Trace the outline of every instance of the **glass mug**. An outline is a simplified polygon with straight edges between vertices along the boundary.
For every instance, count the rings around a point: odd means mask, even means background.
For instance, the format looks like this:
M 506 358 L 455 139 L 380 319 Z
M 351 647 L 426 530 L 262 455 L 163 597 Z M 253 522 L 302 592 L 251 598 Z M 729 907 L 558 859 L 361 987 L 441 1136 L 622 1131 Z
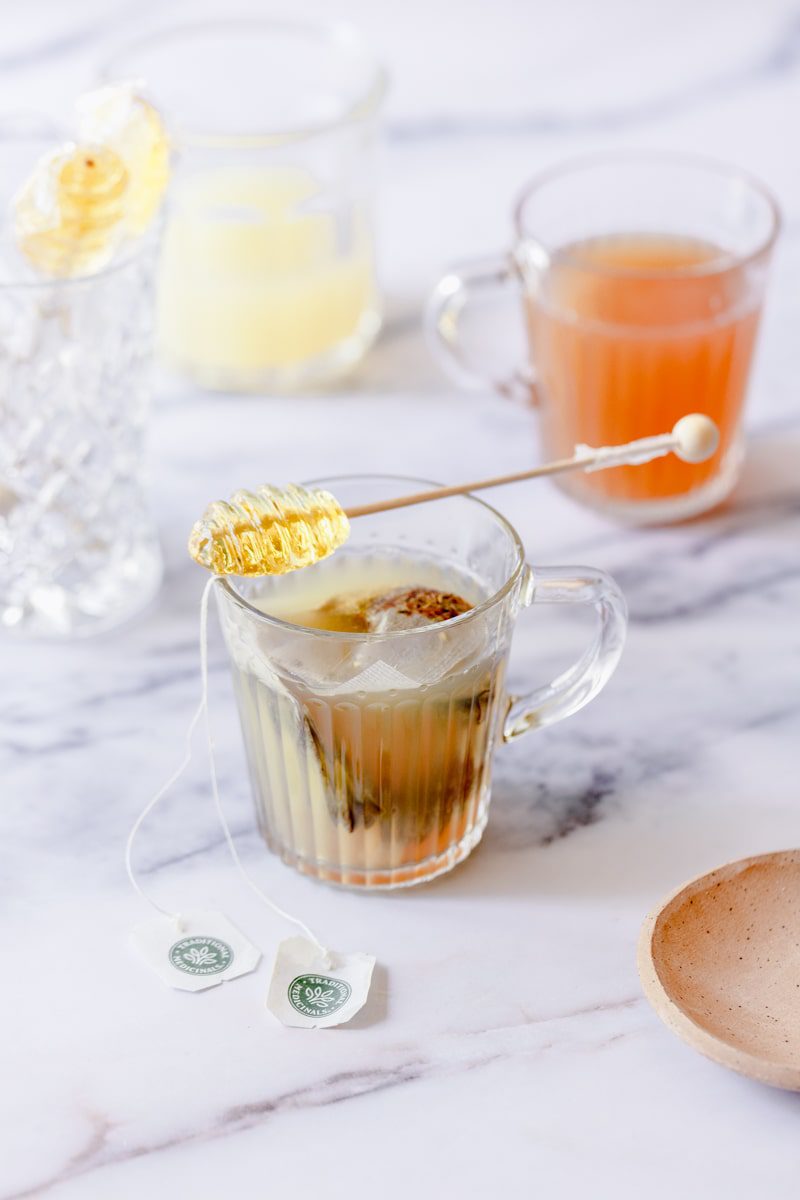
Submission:
M 117 54 L 103 71 L 104 80 L 141 79 L 166 120 L 176 155 L 159 283 L 159 343 L 165 362 L 206 388 L 234 391 L 287 391 L 316 386 L 346 372 L 359 361 L 377 335 L 381 320 L 375 272 L 371 207 L 378 118 L 386 86 L 385 74 L 354 31 L 346 27 L 251 19 L 201 23 L 148 36 Z
M 624 642 L 627 609 L 619 587 L 606 573 L 588 568 L 530 568 L 518 534 L 502 515 L 477 498 L 464 496 L 354 520 L 349 542 L 330 559 L 281 578 L 220 580 L 216 592 L 233 672 L 252 787 L 261 831 L 271 849 L 303 873 L 327 882 L 369 889 L 398 887 L 430 880 L 463 861 L 481 838 L 487 817 L 495 746 L 575 713 L 601 690 L 616 667 Z M 270 604 L 283 609 L 312 584 L 331 597 L 356 570 L 366 580 L 393 560 L 421 566 L 421 580 L 410 578 L 414 566 L 403 567 L 403 586 L 419 583 L 474 596 L 475 608 L 447 622 L 385 633 L 340 633 L 292 624 L 269 613 Z M 504 681 L 514 624 L 521 610 L 538 602 L 590 605 L 598 615 L 595 637 L 578 661 L 553 681 L 522 696 L 508 696 Z M 425 480 L 366 476 L 316 481 L 314 486 L 329 487 L 343 504 L 372 502 L 417 489 Z
M 641 523 L 686 519 L 719 504 L 735 485 L 743 455 L 741 417 L 772 247 L 779 227 L 779 213 L 771 194 L 741 171 L 688 156 L 659 153 L 615 153 L 581 160 L 544 174 L 527 186 L 515 208 L 515 242 L 510 255 L 456 267 L 441 280 L 428 305 L 427 326 L 432 347 L 446 369 L 464 384 L 485 386 L 487 381 L 463 354 L 458 321 L 472 298 L 513 284 L 523 300 L 530 366 L 510 378 L 490 381 L 499 391 L 532 399 L 539 412 L 542 452 L 547 459 L 571 456 L 576 444 L 608 445 L 666 432 L 687 412 L 704 411 L 720 426 L 720 449 L 706 464 L 690 465 L 670 455 L 641 466 L 559 476 L 558 485 L 577 499 L 620 519 Z

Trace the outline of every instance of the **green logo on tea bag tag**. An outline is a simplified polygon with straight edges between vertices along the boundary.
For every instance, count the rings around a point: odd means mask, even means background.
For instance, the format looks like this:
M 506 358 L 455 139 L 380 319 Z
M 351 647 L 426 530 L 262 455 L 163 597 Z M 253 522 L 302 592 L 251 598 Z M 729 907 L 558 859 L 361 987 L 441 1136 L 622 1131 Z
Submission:
M 227 943 L 217 938 L 200 935 L 195 935 L 184 938 L 173 944 L 169 951 L 169 960 L 175 968 L 186 973 L 199 976 L 216 974 L 225 970 L 233 960 L 233 951 Z
M 304 974 L 294 978 L 289 986 L 288 997 L 291 1004 L 298 1012 L 309 1017 L 328 1016 L 340 1010 L 351 996 L 351 987 L 346 981 L 318 974 Z

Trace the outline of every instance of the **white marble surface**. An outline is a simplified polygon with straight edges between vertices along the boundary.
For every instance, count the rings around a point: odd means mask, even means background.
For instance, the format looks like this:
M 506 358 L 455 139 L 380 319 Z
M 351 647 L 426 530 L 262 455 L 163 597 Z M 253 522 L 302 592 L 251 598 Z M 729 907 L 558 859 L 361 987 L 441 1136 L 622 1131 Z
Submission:
M 2 727 L 0 1199 L 83 1200 L 177 1197 L 479 1197 L 796 1197 L 800 1099 L 749 1083 L 697 1057 L 664 1030 L 641 996 L 633 961 L 637 930 L 646 911 L 674 884 L 731 857 L 799 843 L 797 749 L 800 730 L 800 505 L 796 335 L 800 171 L 791 135 L 800 94 L 800 8 L 777 0 L 623 0 L 550 3 L 340 0 L 337 10 L 358 20 L 377 42 L 395 74 L 382 172 L 381 252 L 390 313 L 385 334 L 359 378 L 335 398 L 261 401 L 205 397 L 162 385 L 152 424 L 152 472 L 168 571 L 156 608 L 136 625 L 94 643 L 30 648 L 4 642 Z M 224 800 L 250 870 L 339 947 L 372 950 L 382 964 L 371 1006 L 350 1027 L 314 1034 L 280 1029 L 263 1010 L 268 969 L 199 996 L 168 991 L 131 956 L 127 930 L 145 915 L 122 874 L 123 835 L 144 798 L 171 769 L 197 690 L 196 619 L 201 580 L 183 551 L 187 527 L 208 498 L 248 481 L 383 469 L 451 479 L 526 465 L 537 453 L 532 418 L 490 397 L 453 395 L 428 358 L 418 329 L 419 304 L 445 261 L 503 245 L 513 191 L 534 170 L 580 150 L 623 145 L 680 146 L 739 161 L 772 183 L 786 213 L 749 409 L 750 459 L 734 504 L 712 519 L 674 530 L 627 533 L 573 506 L 549 486 L 509 489 L 502 501 L 540 563 L 588 561 L 613 571 L 626 589 L 632 619 L 627 653 L 606 694 L 578 717 L 500 752 L 490 829 L 469 863 L 428 889 L 373 898 L 319 889 L 266 855 L 254 831 L 243 759 L 221 644 L 213 635 L 212 676 Z M 86 82 L 106 50 L 144 28 L 214 9 L 204 2 L 36 1 L 5 10 L 0 55 L 2 108 L 59 107 Z M 147 882 L 166 905 L 218 904 L 269 952 L 285 931 L 238 883 L 215 822 L 200 761 L 146 829 L 139 851 Z M 513 679 L 553 670 L 540 614 L 519 629 Z M 295 10 L 331 12 L 328 3 L 304 1 Z

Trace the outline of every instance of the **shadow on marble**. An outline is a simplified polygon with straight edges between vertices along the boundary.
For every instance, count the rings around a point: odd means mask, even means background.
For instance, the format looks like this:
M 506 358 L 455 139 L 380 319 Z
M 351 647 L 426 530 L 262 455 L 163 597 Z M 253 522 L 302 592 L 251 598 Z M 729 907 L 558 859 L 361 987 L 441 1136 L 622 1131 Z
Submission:
M 347 1023 L 337 1028 L 344 1031 L 353 1030 L 362 1030 L 383 1022 L 389 1017 L 389 977 L 387 969 L 378 961 L 374 968 L 369 995 L 366 1003 L 359 1013 Z
M 751 841 L 734 837 L 723 840 L 718 822 L 711 814 L 699 812 L 687 821 L 685 813 L 669 828 L 662 823 L 656 832 L 611 821 L 568 841 L 512 852 L 497 847 L 489 834 L 472 856 L 452 873 L 421 888 L 394 896 L 400 902 L 422 901 L 438 894 L 449 902 L 483 897 L 488 901 L 529 898 L 533 906 L 543 901 L 608 902 L 627 898 L 641 900 L 642 918 L 657 899 L 701 872 L 737 856 L 773 848 L 785 848 L 799 841 L 788 833 L 773 842 L 754 832 Z
M 748 441 L 740 479 L 731 496 L 710 514 L 702 514 L 683 523 L 681 527 L 692 533 L 707 526 L 711 538 L 717 533 L 729 536 L 764 525 L 769 525 L 783 517 L 790 517 L 800 511 L 800 482 L 797 465 L 800 460 L 800 431 L 782 423 L 780 427 L 766 431 Z

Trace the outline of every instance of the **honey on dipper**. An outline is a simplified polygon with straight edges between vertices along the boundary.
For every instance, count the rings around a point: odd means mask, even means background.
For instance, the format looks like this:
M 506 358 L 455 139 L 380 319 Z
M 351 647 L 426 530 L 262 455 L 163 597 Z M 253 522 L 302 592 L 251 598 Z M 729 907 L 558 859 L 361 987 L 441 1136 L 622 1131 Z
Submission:
M 72 277 L 96 271 L 111 261 L 120 247 L 147 230 L 161 203 L 169 175 L 169 145 L 166 133 L 156 110 L 126 85 L 106 88 L 83 97 L 78 106 L 80 116 L 77 142 L 69 142 L 42 157 L 14 200 L 14 233 L 19 250 L 38 272 L 56 278 Z
M 129 176 L 124 218 L 127 230 L 133 234 L 140 234 L 147 228 L 158 210 L 168 183 L 170 170 L 170 142 L 159 113 L 131 84 L 120 84 L 97 89 L 81 97 L 77 104 L 80 141 L 110 146 L 124 163 Z
M 279 575 L 308 566 L 327 557 L 342 545 L 349 535 L 349 521 L 335 497 L 322 489 L 308 490 L 293 484 L 284 489 L 265 485 L 254 491 L 239 491 L 228 501 L 213 502 L 192 529 L 188 546 L 190 555 L 200 565 L 218 574 L 232 574 L 242 576 Z
M 18 195 L 15 205 L 15 235 L 20 249 L 32 264 L 44 273 L 56 277 L 72 276 L 97 269 L 111 256 L 117 243 L 124 212 L 129 175 L 120 157 L 108 147 L 70 145 L 52 153 L 40 162 L 34 174 Z

